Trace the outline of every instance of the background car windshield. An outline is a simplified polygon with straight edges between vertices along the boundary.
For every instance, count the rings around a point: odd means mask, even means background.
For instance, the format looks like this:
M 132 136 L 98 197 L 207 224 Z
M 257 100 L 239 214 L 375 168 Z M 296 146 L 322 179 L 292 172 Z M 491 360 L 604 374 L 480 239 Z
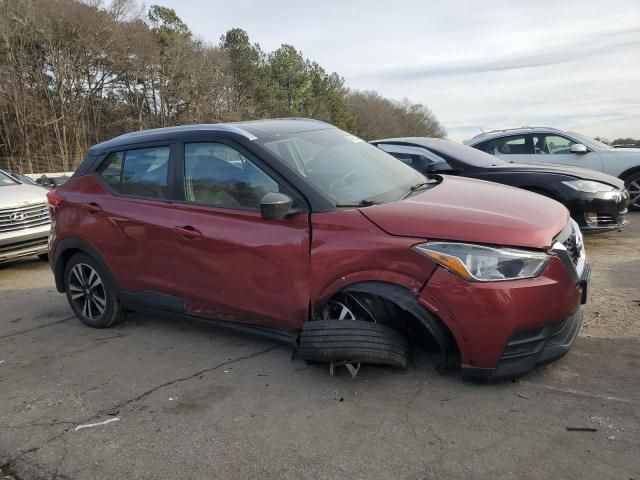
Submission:
M 575 137 L 586 145 L 590 145 L 589 144 L 593 145 L 597 147 L 608 149 L 613 149 L 613 147 L 595 139 L 575 132 L 569 132 L 571 135 Z
M 475 148 L 453 142 L 448 140 L 440 139 L 429 139 L 426 146 L 435 153 L 439 153 L 472 166 L 483 167 L 488 167 L 508 164 L 508 162 L 489 154 Z
M 8 175 L 7 176 L 4 172 L 0 172 L 0 186 L 2 186 L 15 185 L 19 183 Z
M 324 129 L 291 134 L 284 137 L 262 139 L 260 143 L 316 188 L 339 204 L 347 204 L 358 203 L 364 200 L 383 203 L 397 200 L 407 192 L 411 186 L 426 180 L 423 175 L 388 154 L 356 137 L 338 129 Z

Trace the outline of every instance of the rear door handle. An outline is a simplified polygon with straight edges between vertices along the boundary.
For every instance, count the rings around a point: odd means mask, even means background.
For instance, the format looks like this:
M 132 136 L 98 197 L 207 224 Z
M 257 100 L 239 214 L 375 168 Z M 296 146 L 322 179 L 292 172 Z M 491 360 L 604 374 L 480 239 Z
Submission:
M 203 234 L 197 229 L 190 225 L 184 226 L 177 226 L 173 228 L 174 232 L 186 239 L 197 239 L 202 238 Z
M 90 213 L 95 214 L 102 212 L 102 208 L 96 203 L 94 202 L 90 202 L 92 203 L 82 204 L 82 208 Z

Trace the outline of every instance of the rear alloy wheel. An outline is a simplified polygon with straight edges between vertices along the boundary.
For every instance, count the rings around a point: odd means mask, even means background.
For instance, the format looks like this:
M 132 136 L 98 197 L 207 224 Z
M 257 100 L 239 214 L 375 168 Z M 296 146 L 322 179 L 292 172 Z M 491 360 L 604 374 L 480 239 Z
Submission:
M 76 254 L 68 263 L 65 270 L 65 289 L 70 306 L 78 318 L 87 325 L 96 328 L 106 328 L 123 319 L 124 312 L 115 291 L 101 267 L 91 258 L 83 254 Z
M 631 175 L 625 179 L 625 186 L 630 196 L 630 203 L 629 207 L 633 210 L 640 210 L 640 171 Z

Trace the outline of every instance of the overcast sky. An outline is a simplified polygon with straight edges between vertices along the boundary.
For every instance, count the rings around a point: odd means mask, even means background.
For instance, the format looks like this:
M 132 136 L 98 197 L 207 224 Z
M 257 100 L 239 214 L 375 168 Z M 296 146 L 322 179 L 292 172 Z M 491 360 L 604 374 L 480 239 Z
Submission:
M 428 105 L 447 129 L 450 138 L 457 140 L 468 138 L 482 129 L 532 125 L 554 126 L 612 139 L 622 136 L 640 138 L 640 0 L 555 0 L 411 1 L 377 2 L 362 0 L 329 0 L 313 1 L 285 0 L 261 1 L 147 0 L 148 4 L 156 3 L 173 8 L 197 36 L 214 44 L 227 29 L 240 26 L 266 51 L 275 50 L 281 43 L 290 43 L 328 70 L 343 75 L 349 87 L 376 90 L 384 95 L 398 100 L 404 97 Z

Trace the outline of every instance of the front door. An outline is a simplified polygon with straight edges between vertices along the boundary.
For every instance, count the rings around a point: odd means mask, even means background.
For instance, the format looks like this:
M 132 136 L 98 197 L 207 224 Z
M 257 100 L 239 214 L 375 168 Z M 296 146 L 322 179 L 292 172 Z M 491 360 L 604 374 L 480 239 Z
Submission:
M 566 137 L 555 134 L 539 133 L 531 135 L 534 152 L 532 156 L 532 162 L 537 163 L 549 163 L 575 166 L 594 170 L 603 171 L 603 165 L 599 154 L 590 150 L 585 153 L 571 153 L 571 146 L 578 143 Z
M 175 234 L 181 238 L 178 266 L 186 312 L 190 314 L 235 322 L 265 325 L 285 330 L 297 329 L 308 317 L 310 260 L 308 212 L 295 213 L 279 220 L 263 220 L 260 213 L 260 201 L 267 192 L 291 193 L 256 164 L 258 160 L 239 147 L 221 142 L 190 143 L 184 144 L 184 201 L 176 206 L 180 222 L 175 227 Z

